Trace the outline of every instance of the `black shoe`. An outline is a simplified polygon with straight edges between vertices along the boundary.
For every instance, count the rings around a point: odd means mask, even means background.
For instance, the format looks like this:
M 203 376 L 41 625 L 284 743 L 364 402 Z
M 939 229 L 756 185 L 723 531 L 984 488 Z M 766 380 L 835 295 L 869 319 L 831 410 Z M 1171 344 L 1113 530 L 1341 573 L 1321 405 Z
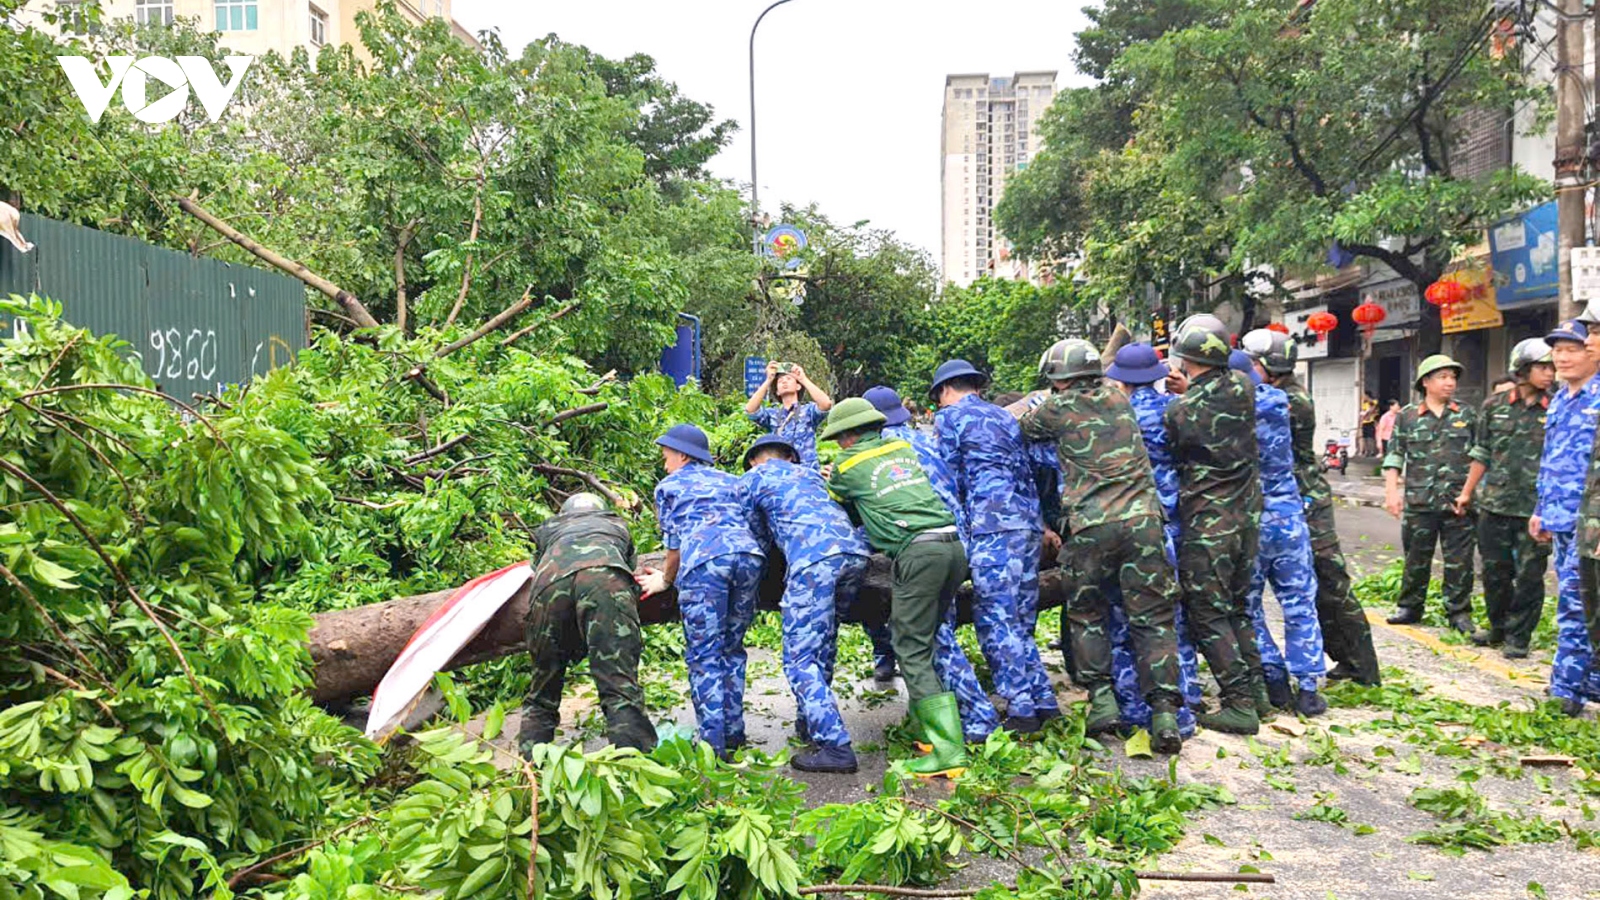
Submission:
M 843 747 L 813 747 L 791 758 L 791 766 L 798 771 L 831 774 L 852 774 L 857 772 L 858 768 L 857 760 L 852 748 L 848 745 Z
M 1470 615 L 1462 614 L 1450 618 L 1450 627 L 1460 633 L 1467 635 L 1472 635 L 1476 629 Z
M 1356 681 L 1360 681 L 1360 675 L 1358 671 L 1355 667 L 1343 662 L 1339 662 L 1332 670 L 1328 672 L 1326 677 L 1330 681 L 1342 681 L 1347 680 Z
M 1038 716 L 1016 716 L 1008 715 L 1002 723 L 1002 727 L 1018 735 L 1037 734 L 1041 729 L 1041 724 Z
M 1063 645 L 1060 639 L 1049 641 L 1046 648 L 1056 651 L 1060 651 Z
M 1386 619 L 1387 623 L 1393 625 L 1412 625 L 1422 622 L 1422 612 L 1419 610 L 1401 609 Z
M 1570 718 L 1577 718 L 1581 716 L 1584 708 L 1584 702 L 1580 700 L 1568 698 L 1563 698 L 1561 701 L 1561 712 L 1566 716 Z
M 1278 709 L 1289 709 L 1293 704 L 1293 697 L 1288 681 L 1271 678 L 1266 678 L 1266 688 L 1269 700 L 1272 706 Z
M 1299 713 L 1307 717 L 1314 717 L 1319 716 L 1326 712 L 1328 708 L 1327 702 L 1318 691 L 1301 689 L 1298 693 L 1295 705 Z
M 874 680 L 881 685 L 892 685 L 897 675 L 897 668 L 895 662 L 892 660 L 874 668 Z
M 1499 646 L 1504 643 L 1504 633 L 1502 629 L 1492 627 L 1487 629 L 1477 629 L 1471 635 L 1471 642 L 1478 646 Z
M 1507 659 L 1526 659 L 1529 655 L 1529 647 L 1517 644 L 1508 641 L 1503 644 L 1501 651 L 1503 657 Z
M 1036 717 L 1042 725 L 1054 720 L 1062 717 L 1062 711 L 1058 708 L 1038 708 L 1036 711 Z

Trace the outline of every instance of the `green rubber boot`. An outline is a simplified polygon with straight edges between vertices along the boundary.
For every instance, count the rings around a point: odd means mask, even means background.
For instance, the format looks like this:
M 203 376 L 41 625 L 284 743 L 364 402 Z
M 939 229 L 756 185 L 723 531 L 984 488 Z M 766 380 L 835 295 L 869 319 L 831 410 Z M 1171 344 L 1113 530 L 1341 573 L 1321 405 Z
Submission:
M 1164 755 L 1177 755 L 1181 750 L 1183 742 L 1176 714 L 1169 711 L 1157 711 L 1152 716 L 1150 733 L 1152 738 L 1152 751 Z
M 922 723 L 925 736 L 933 748 L 929 754 L 908 764 L 908 770 L 920 777 L 957 777 L 964 773 L 968 759 L 956 697 L 953 692 L 944 692 L 923 699 L 915 705 L 914 712 Z
M 1121 718 L 1119 707 L 1112 689 L 1108 686 L 1102 685 L 1095 688 L 1090 692 L 1089 705 L 1085 731 L 1087 735 L 1093 736 L 1113 731 L 1119 727 Z
M 1252 684 L 1254 703 L 1254 707 L 1258 721 L 1263 721 L 1275 717 L 1277 710 L 1271 700 L 1264 678 L 1258 677 L 1253 680 Z
M 1247 700 L 1237 705 L 1230 703 L 1225 705 L 1216 713 L 1203 714 L 1197 717 L 1200 725 L 1205 728 L 1219 732 L 1244 735 L 1252 735 L 1258 733 L 1260 726 L 1260 720 L 1252 702 Z

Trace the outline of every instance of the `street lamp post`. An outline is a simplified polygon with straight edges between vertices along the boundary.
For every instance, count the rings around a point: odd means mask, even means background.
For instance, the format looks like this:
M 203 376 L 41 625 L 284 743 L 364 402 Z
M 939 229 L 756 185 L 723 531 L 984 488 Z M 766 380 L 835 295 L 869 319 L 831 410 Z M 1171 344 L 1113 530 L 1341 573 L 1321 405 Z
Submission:
M 752 200 L 751 225 L 753 232 L 753 250 L 758 256 L 761 251 L 761 234 L 759 224 L 760 212 L 757 173 L 757 148 L 754 43 L 757 29 L 766 15 L 778 6 L 783 5 L 791 0 L 776 0 L 759 15 L 752 26 L 749 42 L 750 129 L 751 178 Z

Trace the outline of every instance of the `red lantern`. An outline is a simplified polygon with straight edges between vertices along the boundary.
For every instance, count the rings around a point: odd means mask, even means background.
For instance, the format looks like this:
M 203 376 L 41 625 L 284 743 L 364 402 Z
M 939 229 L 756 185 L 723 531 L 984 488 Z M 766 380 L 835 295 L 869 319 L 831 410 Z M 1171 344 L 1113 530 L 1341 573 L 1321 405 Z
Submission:
M 1451 308 L 1467 300 L 1469 292 L 1466 286 L 1455 280 L 1439 280 L 1429 286 L 1426 290 L 1424 295 L 1429 303 L 1440 308 L 1442 314 L 1446 312 Z
M 1320 339 L 1330 332 L 1337 328 L 1338 320 L 1331 312 L 1322 311 L 1313 314 L 1307 319 L 1306 327 L 1317 334 Z
M 1385 319 L 1387 314 L 1384 308 L 1368 299 L 1353 310 L 1351 314 L 1352 320 L 1360 326 L 1364 334 L 1370 339 L 1373 335 L 1377 326 Z
M 1280 322 L 1273 322 L 1266 326 L 1267 330 L 1286 335 L 1290 334 L 1290 330 L 1287 326 Z

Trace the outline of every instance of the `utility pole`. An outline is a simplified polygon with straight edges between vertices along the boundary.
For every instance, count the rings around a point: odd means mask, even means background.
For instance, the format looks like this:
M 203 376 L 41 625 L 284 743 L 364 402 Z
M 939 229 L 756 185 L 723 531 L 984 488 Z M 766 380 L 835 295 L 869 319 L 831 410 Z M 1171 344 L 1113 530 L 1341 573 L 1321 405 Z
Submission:
M 1589 86 L 1583 75 L 1585 59 L 1584 23 L 1587 18 L 1583 0 L 1559 0 L 1556 73 L 1557 130 L 1554 166 L 1558 209 L 1558 319 L 1574 318 L 1581 310 L 1572 295 L 1571 250 L 1585 244 L 1585 164 L 1588 154 L 1588 141 L 1585 134 L 1588 115 L 1585 95 Z
M 756 19 L 750 32 L 749 45 L 750 136 L 751 154 L 751 225 L 753 233 L 752 242 L 753 251 L 758 257 L 762 252 L 757 157 L 756 108 L 754 43 L 757 30 L 765 16 L 775 8 L 791 0 L 777 0 L 764 9 Z

